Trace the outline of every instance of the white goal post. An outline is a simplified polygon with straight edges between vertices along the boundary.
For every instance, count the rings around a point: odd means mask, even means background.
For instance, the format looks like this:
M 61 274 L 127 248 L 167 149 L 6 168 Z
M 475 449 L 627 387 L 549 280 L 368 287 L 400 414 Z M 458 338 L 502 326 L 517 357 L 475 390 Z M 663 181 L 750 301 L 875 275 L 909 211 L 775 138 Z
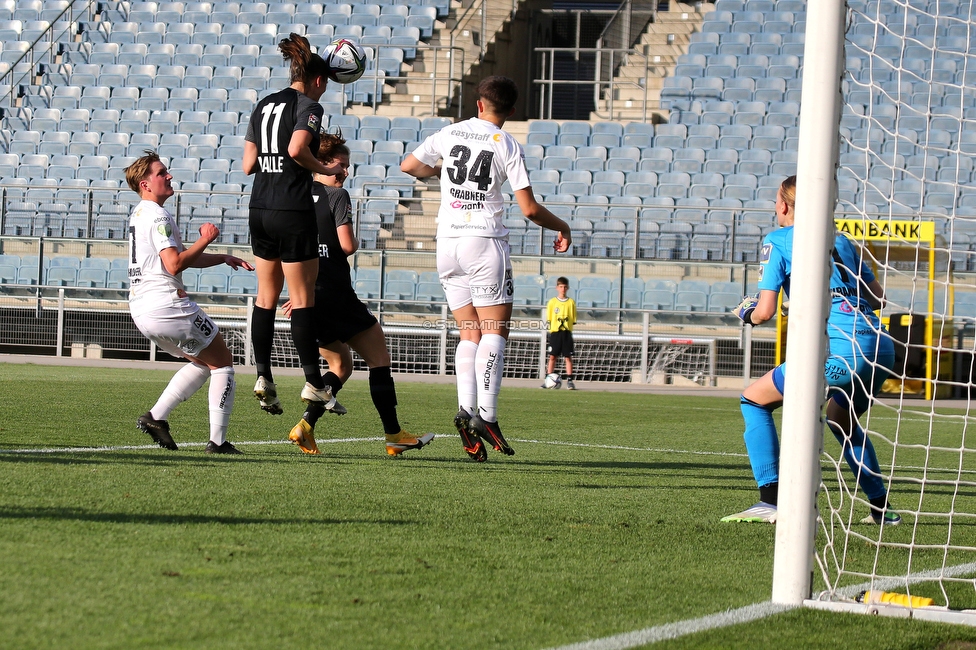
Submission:
M 784 392 L 782 432 L 780 459 L 779 503 L 776 535 L 772 600 L 780 604 L 798 604 L 810 596 L 817 499 L 821 479 L 819 459 L 823 436 L 821 413 L 824 402 L 824 374 L 829 268 L 834 229 L 835 166 L 838 158 L 837 130 L 840 122 L 840 79 L 844 62 L 845 1 L 841 0 L 820 0 L 808 3 L 801 104 L 795 211 L 794 241 L 804 243 L 793 248 L 790 307 L 786 357 L 791 365 Z
M 794 240 L 791 294 L 786 356 L 789 362 L 783 406 L 779 496 L 772 592 L 773 603 L 976 625 L 976 438 L 972 437 L 976 391 L 976 276 L 963 273 L 976 265 L 976 191 L 972 188 L 976 135 L 976 6 L 949 0 L 843 0 L 807 2 L 799 132 Z M 826 330 L 835 217 L 884 228 L 897 223 L 934 224 L 935 234 L 928 242 L 894 238 L 864 248 L 866 260 L 885 289 L 890 304 L 881 315 L 912 330 L 914 321 L 924 323 L 925 342 L 896 338 L 896 362 L 887 391 L 862 417 L 859 423 L 873 442 L 893 510 L 902 518 L 898 526 L 862 523 L 870 505 L 846 466 L 833 435 L 824 436 Z M 924 360 L 924 374 L 909 369 L 908 354 Z M 892 252 L 898 247 L 910 249 L 907 259 Z M 962 399 L 950 404 L 941 400 L 962 394 Z

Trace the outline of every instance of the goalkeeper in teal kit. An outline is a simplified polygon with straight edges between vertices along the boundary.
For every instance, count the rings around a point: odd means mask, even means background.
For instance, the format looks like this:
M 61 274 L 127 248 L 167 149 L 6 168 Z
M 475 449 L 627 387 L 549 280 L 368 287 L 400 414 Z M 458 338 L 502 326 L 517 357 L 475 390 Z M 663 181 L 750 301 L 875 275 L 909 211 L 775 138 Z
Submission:
M 884 290 L 862 258 L 860 249 L 845 236 L 837 233 L 832 255 L 830 284 L 831 304 L 827 325 L 829 351 L 824 370 L 828 390 L 827 413 L 828 426 L 842 446 L 844 458 L 857 478 L 860 488 L 871 504 L 871 512 L 861 522 L 897 526 L 901 518 L 888 508 L 887 492 L 873 445 L 856 419 L 867 410 L 872 397 L 878 393 L 894 364 L 894 346 L 873 310 L 881 306 Z M 746 389 L 740 399 L 745 428 L 744 439 L 755 479 L 759 487 L 760 501 L 745 511 L 725 517 L 722 521 L 775 523 L 779 480 L 779 442 L 772 415 L 783 399 L 786 363 L 769 372 Z M 765 237 L 762 248 L 758 298 L 747 297 L 735 312 L 745 322 L 756 326 L 774 317 L 780 288 L 789 294 L 793 243 L 793 226 L 796 177 L 792 175 L 783 182 L 777 195 L 776 214 L 780 228 Z

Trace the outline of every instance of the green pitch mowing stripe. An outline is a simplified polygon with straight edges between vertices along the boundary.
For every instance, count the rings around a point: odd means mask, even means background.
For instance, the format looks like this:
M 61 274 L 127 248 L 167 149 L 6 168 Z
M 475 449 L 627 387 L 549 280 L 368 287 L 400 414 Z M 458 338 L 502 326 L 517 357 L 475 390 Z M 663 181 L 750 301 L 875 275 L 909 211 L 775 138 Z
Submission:
M 211 456 L 201 451 L 209 432 L 206 390 L 179 406 L 169 418 L 174 437 L 187 452 L 161 450 L 134 423 L 154 402 L 174 372 L 7 364 L 0 367 L 0 451 L 38 450 L 31 453 L 0 453 L 0 648 L 177 648 L 524 649 L 543 648 L 669 626 L 746 608 L 769 599 L 775 529 L 771 526 L 729 526 L 718 519 L 755 501 L 755 487 L 744 452 L 737 399 L 503 388 L 500 401 L 502 425 L 518 454 L 510 458 L 490 451 L 488 463 L 469 462 L 452 427 L 457 402 L 453 386 L 405 382 L 397 384 L 399 418 L 407 431 L 438 433 L 431 446 L 388 458 L 366 381 L 351 382 L 338 397 L 351 413 L 342 417 L 324 416 L 315 430 L 322 456 L 306 456 L 284 439 L 302 412 L 300 376 L 278 378 L 286 415 L 274 418 L 261 411 L 248 390 L 253 379 L 242 370 L 227 439 L 244 447 L 244 456 Z M 836 647 L 838 639 L 851 648 L 934 647 L 954 637 L 942 627 L 797 610 L 731 628 L 707 630 L 661 642 L 670 648 Z

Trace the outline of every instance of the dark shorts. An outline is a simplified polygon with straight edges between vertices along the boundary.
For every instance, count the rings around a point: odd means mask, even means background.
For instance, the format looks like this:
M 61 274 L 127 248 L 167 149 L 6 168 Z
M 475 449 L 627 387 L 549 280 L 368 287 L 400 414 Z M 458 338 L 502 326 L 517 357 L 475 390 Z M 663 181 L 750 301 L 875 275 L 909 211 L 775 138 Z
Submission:
M 315 299 L 316 319 L 316 336 L 320 345 L 324 345 L 337 341 L 346 342 L 350 339 L 374 326 L 378 321 L 351 288 L 345 290 L 323 291 L 317 287 Z
M 314 212 L 271 210 L 252 208 L 249 212 L 249 225 L 252 251 L 255 256 L 268 260 L 280 259 L 284 262 L 300 262 L 318 258 L 318 237 L 317 224 Z
M 573 358 L 574 352 L 574 342 L 572 332 L 567 330 L 563 330 L 549 333 L 549 341 L 548 352 L 550 356 Z

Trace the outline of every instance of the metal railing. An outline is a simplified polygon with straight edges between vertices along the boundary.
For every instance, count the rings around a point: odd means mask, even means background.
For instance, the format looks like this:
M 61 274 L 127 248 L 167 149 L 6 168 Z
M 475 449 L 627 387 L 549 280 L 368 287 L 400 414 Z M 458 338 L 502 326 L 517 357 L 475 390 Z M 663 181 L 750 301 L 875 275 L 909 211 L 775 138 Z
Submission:
M 47 54 L 47 63 L 53 64 L 56 53 L 53 46 L 66 34 L 76 34 L 79 28 L 77 19 L 83 15 L 92 20 L 96 12 L 97 0 L 74 0 L 63 9 L 45 31 L 38 35 L 23 54 L 10 65 L 10 69 L 0 76 L 0 84 L 12 86 L 6 96 L 8 105 L 13 105 L 15 98 L 19 96 L 20 88 L 26 78 L 39 74 L 36 66 L 39 62 L 35 57 Z M 28 64 L 27 70 L 18 69 L 23 62 Z M 37 48 L 42 41 L 48 43 L 47 47 Z M 67 13 L 69 17 L 66 23 L 63 19 Z M 38 55 L 38 49 L 44 50 Z
M 383 92 L 388 92 L 382 87 L 389 82 L 417 85 L 429 84 L 430 115 L 435 116 L 440 115 L 441 111 L 453 108 L 456 101 L 457 116 L 460 120 L 463 103 L 463 78 L 465 66 L 465 49 L 454 45 L 426 45 L 419 42 L 415 49 L 419 52 L 429 53 L 430 57 L 424 56 L 425 63 L 430 62 L 432 68 L 428 74 L 422 77 L 401 74 L 396 76 L 379 74 L 380 70 L 374 66 L 371 75 L 369 70 L 356 84 L 366 81 L 373 81 L 373 90 L 370 105 L 376 114 Z M 378 57 L 383 50 L 404 49 L 397 46 L 382 45 L 370 47 L 376 52 Z M 422 95 L 414 95 L 414 102 L 418 104 L 425 103 Z
M 708 207 L 640 205 L 615 201 L 613 196 L 607 205 L 542 201 L 545 205 L 570 223 L 587 220 L 593 227 L 592 231 L 577 229 L 570 254 L 559 259 L 597 259 L 730 263 L 750 262 L 758 259 L 759 240 L 773 225 L 771 210 L 761 208 L 712 206 Z M 433 250 L 439 199 L 403 195 L 406 188 L 418 189 L 411 178 L 368 181 L 351 188 L 357 234 L 363 242 L 364 250 Z M 84 210 L 79 210 L 79 200 L 31 199 L 28 194 L 32 189 L 50 191 L 51 186 L 29 185 L 0 186 L 0 234 L 8 236 L 82 237 L 94 239 L 101 217 L 111 223 L 128 221 L 128 210 L 114 210 L 108 214 L 99 214 L 99 205 L 132 206 L 138 198 L 126 188 L 86 188 Z M 248 190 L 241 192 L 212 190 L 207 192 L 176 190 L 175 197 L 167 204 L 187 242 L 196 239 L 196 230 L 188 227 L 202 220 L 215 219 L 225 232 L 221 242 L 225 244 L 246 244 Z M 512 210 L 512 217 L 525 225 L 525 229 L 512 229 L 510 238 L 513 254 L 537 256 L 549 251 L 552 234 L 523 219 L 512 200 L 506 202 L 506 211 Z M 724 236 L 719 232 L 695 232 L 695 225 L 724 224 L 726 228 L 724 247 L 705 247 L 691 238 L 695 235 Z M 37 204 L 29 223 L 13 222 L 10 207 L 14 201 Z M 193 215 L 193 208 L 210 206 L 238 210 L 234 216 Z M 604 217 L 574 216 L 580 206 L 604 208 Z M 43 203 L 75 207 L 61 215 L 39 209 Z M 382 214 L 374 208 L 373 200 L 395 202 L 396 210 Z M 644 210 L 671 212 L 667 220 L 642 216 Z M 976 259 L 967 254 L 957 265 L 959 271 L 971 268 Z M 376 189 L 398 189 L 401 196 L 389 197 L 372 194 Z M 838 218 L 862 216 L 841 206 L 835 211 Z M 699 210 L 701 219 L 687 219 L 677 213 L 685 210 Z M 684 234 L 673 228 L 662 233 L 662 225 L 687 224 Z M 124 227 L 116 223 L 117 232 L 107 238 L 111 242 L 123 235 Z M 610 232 L 596 247 L 590 236 Z M 602 230 L 601 225 L 612 223 L 624 230 Z M 938 215 L 921 212 L 920 219 L 939 219 Z M 70 231 L 64 228 L 69 217 L 77 220 Z M 662 248 L 659 241 L 669 237 L 674 243 Z M 380 220 L 363 218 L 366 213 L 379 215 Z M 744 224 L 750 224 L 750 233 L 742 234 Z M 606 243 L 618 235 L 619 244 Z M 47 222 L 47 214 L 56 217 Z
M 455 44 L 459 33 L 467 30 L 473 34 L 477 31 L 472 29 L 473 25 L 478 25 L 478 39 L 476 44 L 479 48 L 479 62 L 483 61 L 488 46 L 488 13 L 491 5 L 508 8 L 510 16 L 514 15 L 518 8 L 519 0 L 498 0 L 494 2 L 487 0 L 465 0 L 462 4 L 462 11 L 456 17 L 455 24 L 451 31 L 451 42 Z
M 540 65 L 537 78 L 532 81 L 539 89 L 539 118 L 552 119 L 555 96 L 555 88 L 559 86 L 592 87 L 595 112 L 601 119 L 615 119 L 615 109 L 619 109 L 619 95 L 622 89 L 636 90 L 638 106 L 642 121 L 647 122 L 651 111 L 660 109 L 660 101 L 648 100 L 648 76 L 664 76 L 669 68 L 677 63 L 674 57 L 647 54 L 635 48 L 540 48 L 533 50 L 539 55 Z M 595 79 L 556 79 L 556 65 L 560 55 L 573 57 L 577 61 L 586 59 L 593 67 Z M 638 80 L 632 81 L 617 78 L 613 73 L 621 64 L 635 64 L 643 74 Z M 606 111 L 601 110 L 601 105 L 605 101 Z
M 648 23 L 655 20 L 658 9 L 658 0 L 624 0 L 611 18 L 598 38 L 596 44 L 596 48 L 623 49 L 628 49 L 634 46 L 646 28 Z M 612 60 L 601 62 L 600 72 L 602 77 L 612 77 L 616 70 Z
M 575 332 L 578 366 L 577 379 L 615 382 L 666 383 L 671 375 L 681 375 L 703 385 L 714 385 L 717 377 L 755 376 L 773 366 L 771 339 L 751 341 L 746 352 L 737 333 L 741 325 L 732 324 L 721 333 L 699 322 L 685 325 L 668 320 L 665 333 L 657 319 L 681 314 L 626 309 L 630 326 L 626 332 L 604 332 L 592 326 L 584 308 Z M 54 355 L 58 357 L 169 359 L 139 333 L 129 315 L 125 290 L 39 285 L 0 285 L 0 352 Z M 452 352 L 458 343 L 458 331 L 445 303 L 369 299 L 369 303 L 384 329 L 396 373 L 443 375 L 453 374 Z M 238 365 L 252 365 L 252 358 L 249 314 L 253 308 L 254 295 L 189 293 L 219 326 Z M 505 377 L 542 378 L 545 369 L 547 328 L 540 316 L 519 314 L 517 308 L 506 352 Z M 276 322 L 273 361 L 277 367 L 298 367 L 298 356 L 291 342 L 287 319 Z M 693 353 L 683 361 L 675 346 Z M 366 367 L 358 355 L 353 362 L 358 370 Z
M 371 195 L 373 190 L 415 188 L 410 179 L 362 182 L 354 191 L 354 216 L 358 236 L 368 248 L 388 247 L 387 240 L 428 250 L 433 248 L 437 213 L 440 203 L 438 199 L 405 196 L 391 197 Z M 670 224 L 675 214 L 682 206 L 665 207 L 612 202 L 604 206 L 608 214 L 605 218 L 579 217 L 598 227 L 592 232 L 578 232 L 574 239 L 572 258 L 583 258 L 592 256 L 590 236 L 599 230 L 599 224 L 605 222 L 624 223 L 620 246 L 601 250 L 599 256 L 617 259 L 656 259 L 693 260 L 692 239 L 678 237 L 679 243 L 658 255 L 656 245 L 658 221 L 651 227 L 641 213 L 644 209 L 671 210 Z M 0 185 L 0 234 L 19 236 L 69 237 L 68 232 L 42 220 L 53 212 L 39 210 L 42 204 L 60 204 L 67 207 L 69 201 L 29 199 L 30 190 L 51 190 L 50 186 L 18 185 L 16 198 L 9 194 L 13 187 Z M 711 207 L 700 209 L 708 212 L 710 222 L 726 224 L 728 238 L 721 255 L 706 256 L 703 261 L 745 261 L 757 259 L 759 244 L 751 239 L 742 240 L 738 234 L 739 224 L 755 218 L 754 222 L 764 218 L 772 225 L 769 210 L 742 208 Z M 212 190 L 207 193 L 177 189 L 168 206 L 187 241 L 195 240 L 195 232 L 188 229 L 192 219 L 211 219 L 207 214 L 196 218 L 192 210 L 197 207 L 219 207 L 246 210 L 249 193 Z M 114 189 L 86 188 L 85 211 L 74 210 L 64 213 L 62 223 L 66 224 L 69 216 L 78 218 L 79 235 L 94 238 L 101 216 L 115 221 L 127 219 L 127 215 L 116 211 L 103 216 L 97 212 L 101 204 L 134 205 L 138 200 L 126 187 Z M 538 255 L 545 251 L 551 234 L 526 221 L 526 230 L 514 233 L 510 237 L 514 254 Z M 364 213 L 373 214 L 370 201 L 394 201 L 401 209 L 389 214 L 381 214 L 380 225 L 368 231 Z M 12 222 L 10 206 L 12 202 L 37 204 L 30 224 Z M 568 216 L 583 204 L 546 201 L 546 205 L 564 216 L 572 224 L 575 218 Z M 246 227 L 246 217 L 215 217 L 226 226 L 233 224 Z M 609 216 L 610 208 L 622 208 L 631 212 L 630 216 Z M 220 202 L 219 197 L 236 198 L 235 206 Z M 224 243 L 247 242 L 236 238 L 224 237 Z M 507 201 L 506 209 L 516 208 L 517 202 Z M 85 228 L 80 228 L 80 218 L 85 218 Z M 70 201 L 76 208 L 79 201 Z

